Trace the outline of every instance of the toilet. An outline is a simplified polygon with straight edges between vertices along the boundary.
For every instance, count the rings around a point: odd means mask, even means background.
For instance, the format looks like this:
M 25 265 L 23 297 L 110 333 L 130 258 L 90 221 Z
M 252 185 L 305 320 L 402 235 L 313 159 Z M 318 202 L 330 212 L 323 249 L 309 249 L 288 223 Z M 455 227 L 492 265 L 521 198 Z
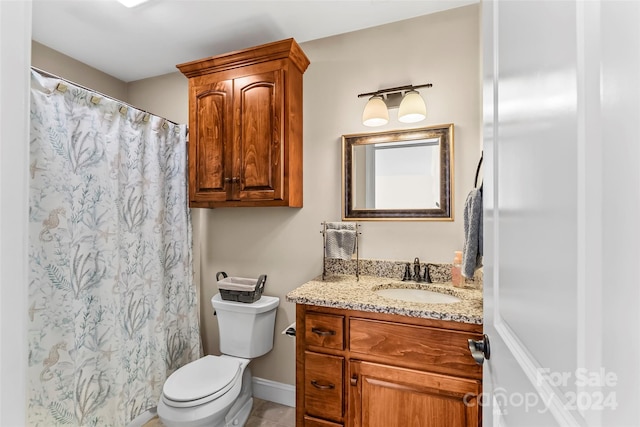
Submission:
M 170 375 L 163 387 L 163 392 L 157 407 L 158 417 L 166 427 L 219 427 L 244 426 L 250 414 L 253 402 L 252 393 L 252 377 L 248 365 L 252 359 L 268 353 L 273 346 L 276 310 L 279 304 L 279 297 L 264 296 L 252 303 L 246 303 L 223 300 L 219 293 L 210 299 L 218 318 L 221 356 L 207 355 L 180 368 Z

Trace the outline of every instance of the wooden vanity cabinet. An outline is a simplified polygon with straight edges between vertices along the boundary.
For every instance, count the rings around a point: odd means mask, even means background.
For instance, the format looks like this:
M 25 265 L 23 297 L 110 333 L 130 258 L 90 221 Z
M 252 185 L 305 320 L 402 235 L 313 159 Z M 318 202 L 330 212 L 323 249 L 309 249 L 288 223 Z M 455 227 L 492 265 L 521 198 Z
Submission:
M 482 325 L 477 325 L 305 305 L 297 305 L 297 316 L 297 385 L 297 426 L 313 427 L 328 426 L 365 427 L 421 426 L 472 427 L 481 425 L 481 411 L 477 401 L 482 389 L 482 367 L 476 364 L 469 352 L 467 339 L 482 339 Z
M 191 207 L 256 206 L 279 206 L 302 207 L 302 76 L 310 62 L 293 38 L 281 41 L 178 65 L 179 70 L 189 78 L 189 135 L 188 160 L 189 203 Z

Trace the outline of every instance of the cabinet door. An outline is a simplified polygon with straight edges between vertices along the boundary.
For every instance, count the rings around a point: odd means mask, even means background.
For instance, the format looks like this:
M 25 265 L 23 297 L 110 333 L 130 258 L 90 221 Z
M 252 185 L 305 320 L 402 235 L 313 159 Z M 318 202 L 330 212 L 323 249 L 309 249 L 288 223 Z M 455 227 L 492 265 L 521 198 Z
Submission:
M 235 152 L 233 177 L 238 180 L 233 187 L 233 200 L 249 201 L 254 200 L 284 200 L 284 158 L 283 127 L 284 103 L 283 70 L 276 70 L 234 79 L 234 121 L 235 125 L 234 146 Z
M 353 361 L 350 364 L 350 383 L 349 390 L 350 426 L 367 427 L 409 426 L 414 427 L 475 427 L 479 425 L 478 395 L 482 389 L 479 381 L 460 378 L 365 362 Z
M 190 113 L 189 172 L 189 197 L 192 202 L 214 202 L 227 200 L 232 188 L 229 181 L 232 162 L 232 143 L 233 128 L 232 124 L 228 119 L 232 114 L 232 81 L 228 80 L 205 85 L 192 87 Z

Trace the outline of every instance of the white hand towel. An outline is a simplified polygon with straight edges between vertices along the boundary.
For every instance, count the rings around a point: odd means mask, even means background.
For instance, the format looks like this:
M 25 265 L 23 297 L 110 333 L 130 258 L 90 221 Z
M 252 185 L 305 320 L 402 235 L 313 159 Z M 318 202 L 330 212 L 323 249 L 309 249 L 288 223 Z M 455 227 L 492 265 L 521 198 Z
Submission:
M 335 258 L 345 260 L 350 260 L 355 251 L 356 239 L 356 228 L 355 224 L 342 222 L 330 222 L 326 223 L 325 238 L 325 256 L 328 258 Z

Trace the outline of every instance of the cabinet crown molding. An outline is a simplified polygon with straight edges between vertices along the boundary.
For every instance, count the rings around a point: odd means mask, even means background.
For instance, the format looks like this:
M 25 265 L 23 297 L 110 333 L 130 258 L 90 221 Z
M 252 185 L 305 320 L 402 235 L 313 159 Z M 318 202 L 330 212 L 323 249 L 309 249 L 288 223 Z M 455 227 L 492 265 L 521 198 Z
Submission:
M 290 59 L 291 63 L 295 65 L 301 73 L 305 72 L 310 62 L 298 44 L 293 38 L 283 40 L 210 57 L 177 65 L 176 66 L 183 74 L 189 78 L 196 77 L 203 75 L 261 63 L 281 59 Z

